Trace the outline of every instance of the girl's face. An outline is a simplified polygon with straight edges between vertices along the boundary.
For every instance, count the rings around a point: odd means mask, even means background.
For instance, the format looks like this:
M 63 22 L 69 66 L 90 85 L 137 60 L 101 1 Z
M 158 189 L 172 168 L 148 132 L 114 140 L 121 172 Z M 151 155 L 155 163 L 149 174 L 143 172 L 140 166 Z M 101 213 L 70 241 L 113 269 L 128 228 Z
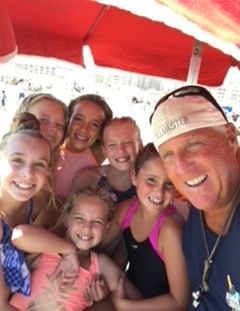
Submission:
M 43 136 L 49 143 L 52 149 L 53 150 L 59 146 L 63 140 L 64 134 L 64 129 L 65 123 L 64 112 L 61 106 L 53 101 L 45 99 L 42 99 L 34 104 L 31 108 L 30 111 L 40 122 L 41 129 L 41 133 Z
M 130 170 L 135 162 L 135 159 L 140 147 L 139 135 L 134 126 L 129 122 L 123 122 L 121 123 L 115 123 L 111 124 L 104 129 L 103 138 L 103 151 L 112 166 L 120 170 Z
M 105 115 L 103 109 L 96 104 L 92 102 L 88 101 L 82 101 L 76 105 L 75 104 L 74 110 L 69 123 L 68 132 L 68 137 L 67 146 L 71 151 L 75 152 L 79 152 L 84 150 L 88 148 L 93 145 L 100 136 L 102 126 L 105 120 Z
M 162 165 L 162 161 L 160 158 L 156 157 L 145 162 L 139 171 L 137 175 L 133 176 L 133 183 L 136 187 L 138 197 L 143 207 L 150 211 L 154 211 L 158 212 L 165 208 L 169 205 L 171 201 L 174 197 L 175 193 L 174 187 L 167 177 L 164 169 Z
M 87 195 L 82 197 L 77 200 L 69 213 L 66 218 L 66 222 L 68 230 L 68 235 L 69 239 L 73 242 L 76 247 L 81 250 L 88 250 L 96 246 L 102 241 L 104 233 L 107 228 L 108 224 L 108 207 L 105 202 L 97 198 L 92 197 Z
M 24 202 L 29 200 L 39 192 L 47 181 L 49 171 L 50 153 L 50 148 L 47 142 L 42 139 L 19 133 L 9 138 L 9 140 L 0 155 L 0 164 L 1 188 L 2 194 L 7 193 L 16 201 Z

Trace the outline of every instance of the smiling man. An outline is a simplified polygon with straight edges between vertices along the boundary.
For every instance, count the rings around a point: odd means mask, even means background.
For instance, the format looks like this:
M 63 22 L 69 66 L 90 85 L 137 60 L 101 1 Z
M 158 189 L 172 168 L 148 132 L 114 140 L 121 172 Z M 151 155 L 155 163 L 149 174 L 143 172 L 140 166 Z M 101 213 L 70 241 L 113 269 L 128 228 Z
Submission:
M 192 300 L 189 305 L 189 310 L 229 310 L 230 307 L 240 311 L 240 300 L 238 299 L 240 290 L 240 250 L 239 246 L 240 228 L 240 166 L 238 160 L 239 149 L 234 125 L 229 123 L 221 108 L 213 97 L 205 88 L 197 86 L 185 86 L 166 95 L 158 101 L 150 120 L 153 132 L 153 141 L 163 161 L 168 175 L 179 192 L 188 199 L 192 206 L 184 234 L 183 245 L 188 267 L 188 271 L 192 287 Z

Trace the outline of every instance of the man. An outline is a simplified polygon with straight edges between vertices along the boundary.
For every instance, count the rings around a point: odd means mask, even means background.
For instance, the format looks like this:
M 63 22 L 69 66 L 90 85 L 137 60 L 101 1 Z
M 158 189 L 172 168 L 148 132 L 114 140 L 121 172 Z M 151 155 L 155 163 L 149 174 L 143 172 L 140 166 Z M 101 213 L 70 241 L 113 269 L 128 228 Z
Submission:
M 200 310 L 221 311 L 233 309 L 240 310 L 240 198 L 240 166 L 238 160 L 238 146 L 236 132 L 234 125 L 229 123 L 221 108 L 211 94 L 204 88 L 197 86 L 185 86 L 170 93 L 160 99 L 155 108 L 150 120 L 153 132 L 153 141 L 163 161 L 168 175 L 179 192 L 188 199 L 192 206 L 185 230 L 183 241 L 183 246 L 188 268 L 188 272 L 192 287 L 192 300 L 189 304 L 189 310 Z
M 5 104 L 6 106 L 7 97 L 5 91 L 6 90 L 2 90 L 1 101 L 1 108 L 5 111 L 6 111 Z

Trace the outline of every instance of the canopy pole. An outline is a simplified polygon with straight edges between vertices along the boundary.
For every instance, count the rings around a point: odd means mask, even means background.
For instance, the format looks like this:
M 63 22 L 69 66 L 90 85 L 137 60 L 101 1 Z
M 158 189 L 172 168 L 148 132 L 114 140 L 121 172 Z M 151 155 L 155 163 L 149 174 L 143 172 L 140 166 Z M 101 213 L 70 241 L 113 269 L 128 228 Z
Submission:
M 188 74 L 187 79 L 187 83 L 190 84 L 197 84 L 201 65 L 202 55 L 202 48 L 203 44 L 201 41 L 195 40 L 194 45 L 192 50 L 192 54 L 189 66 Z
M 98 14 L 92 24 L 91 24 L 89 29 L 87 33 L 83 39 L 83 44 L 87 44 L 87 42 L 90 36 L 93 32 L 95 29 L 95 28 L 100 20 L 107 9 L 109 9 L 110 6 L 108 5 L 103 5 L 103 6 L 100 10 Z
M 93 69 L 95 65 L 94 58 L 90 47 L 88 43 L 88 41 L 90 37 L 95 29 L 95 28 L 104 14 L 107 9 L 111 6 L 107 5 L 103 5 L 96 17 L 90 26 L 89 30 L 88 31 L 83 39 L 82 48 L 83 66 L 84 68 L 89 69 Z

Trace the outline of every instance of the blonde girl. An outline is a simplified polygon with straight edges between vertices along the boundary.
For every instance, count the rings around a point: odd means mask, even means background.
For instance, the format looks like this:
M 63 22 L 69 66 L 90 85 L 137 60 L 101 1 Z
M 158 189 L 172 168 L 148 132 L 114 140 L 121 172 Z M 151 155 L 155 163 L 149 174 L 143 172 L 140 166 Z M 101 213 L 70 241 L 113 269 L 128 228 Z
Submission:
M 103 152 L 110 164 L 88 169 L 82 170 L 75 176 L 73 184 L 73 189 L 77 189 L 85 187 L 87 185 L 95 185 L 101 187 L 107 187 L 112 192 L 115 203 L 118 203 L 135 195 L 135 188 L 132 183 L 131 174 L 137 154 L 142 147 L 142 142 L 139 128 L 134 119 L 130 117 L 123 117 L 119 118 L 114 118 L 106 123 L 103 131 L 102 140 L 102 146 Z
M 39 201 L 43 207 L 37 217 L 35 218 L 34 223 L 42 226 L 50 228 L 54 226 L 56 222 L 56 220 L 59 216 L 61 212 L 62 208 L 61 202 L 57 199 L 55 194 L 53 190 L 52 181 L 52 170 L 54 153 L 49 143 L 51 150 L 51 163 L 49 172 L 48 177 L 43 188 L 38 192 L 37 196 Z M 11 131 L 14 131 L 23 127 L 26 129 L 31 129 L 42 133 L 40 121 L 31 113 L 27 112 L 16 113 L 12 121 L 10 127 Z
M 24 98 L 24 99 L 18 107 L 16 114 L 24 112 L 27 112 L 31 113 L 39 120 L 41 133 L 46 139 L 49 143 L 54 153 L 58 153 L 58 149 L 63 142 L 65 137 L 65 133 L 67 122 L 67 106 L 60 100 L 54 96 L 50 94 L 46 93 L 34 93 L 36 94 L 31 94 Z
M 17 230 L 22 231 L 22 235 L 13 241 L 16 246 L 27 251 L 36 251 L 36 243 L 38 243 L 38 250 L 45 253 L 40 256 L 39 260 L 32 273 L 32 290 L 31 295 L 27 297 L 20 293 L 14 295 L 11 301 L 11 305 L 15 306 L 20 310 L 24 310 L 32 308 L 47 310 L 51 306 L 52 310 L 57 310 L 61 308 L 67 311 L 81 311 L 92 305 L 92 301 L 89 299 L 88 290 L 89 284 L 96 275 L 100 275 L 105 281 L 110 291 L 113 292 L 117 289 L 118 283 L 122 275 L 120 269 L 106 256 L 102 254 L 97 254 L 93 250 L 102 240 L 111 219 L 113 211 L 113 204 L 110 194 L 103 189 L 92 189 L 90 188 L 77 191 L 69 198 L 64 208 L 63 219 L 65 226 L 65 231 L 62 237 L 73 244 L 75 249 L 79 263 L 79 270 L 73 283 L 61 290 L 61 275 L 54 279 L 50 277 L 51 276 L 61 260 L 61 256 L 52 252 L 61 252 L 61 246 L 60 239 L 49 232 L 29 226 L 19 226 Z M 132 300 L 140 296 L 135 288 L 125 279 L 124 285 L 129 296 Z M 65 241 L 61 240 L 64 245 Z
M 41 201 L 37 195 L 45 185 L 49 174 L 49 169 L 51 158 L 51 149 L 49 144 L 36 129 L 32 130 L 29 125 L 26 127 L 22 124 L 14 130 L 4 135 L 0 144 L 0 239 L 1 243 L 0 248 L 0 310 L 12 310 L 7 301 L 9 294 L 18 291 L 28 294 L 30 289 L 29 273 L 25 261 L 24 255 L 13 246 L 11 242 L 11 231 L 16 225 L 33 222 L 40 212 L 42 207 Z

